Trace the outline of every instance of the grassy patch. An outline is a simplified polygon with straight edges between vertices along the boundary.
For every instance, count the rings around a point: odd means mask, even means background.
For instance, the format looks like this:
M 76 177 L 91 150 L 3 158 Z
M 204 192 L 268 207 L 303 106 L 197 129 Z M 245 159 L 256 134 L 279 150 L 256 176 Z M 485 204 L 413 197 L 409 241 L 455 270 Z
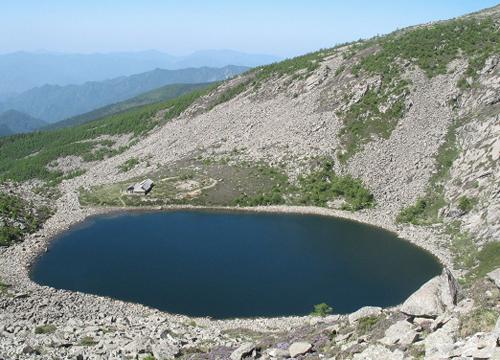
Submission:
M 288 176 L 278 169 L 266 166 L 260 166 L 255 169 L 256 176 L 262 178 L 267 178 L 272 180 L 273 184 L 271 188 L 264 191 L 251 194 L 243 194 L 234 199 L 233 205 L 240 206 L 253 206 L 274 205 L 285 204 L 285 197 L 289 191 Z
M 136 158 L 130 158 L 118 167 L 121 173 L 122 172 L 127 172 L 129 171 L 138 165 L 141 162 Z
M 37 326 L 35 329 L 35 334 L 50 334 L 55 332 L 57 328 L 55 325 L 51 324 L 47 324 L 45 325 Z
M 470 284 L 476 279 L 483 278 L 488 273 L 499 267 L 500 261 L 500 242 L 496 241 L 492 241 L 486 244 L 479 250 L 471 235 L 466 232 L 460 230 L 460 225 L 457 221 L 447 225 L 447 231 L 452 240 L 451 249 L 454 255 L 454 263 L 455 267 L 469 271 L 463 280 L 466 284 Z
M 369 332 L 373 329 L 380 319 L 379 317 L 375 316 L 367 316 L 369 317 L 360 318 L 362 319 L 358 320 L 357 329 L 358 334 L 361 336 L 368 333 Z
M 97 342 L 92 336 L 86 336 L 82 338 L 79 343 L 82 346 L 94 346 L 98 343 Z
M 477 199 L 472 198 L 465 196 L 463 196 L 459 198 L 458 204 L 458 208 L 462 211 L 466 213 L 470 212 L 473 208 L 477 202 Z
M 472 271 L 471 276 L 476 278 L 480 278 L 486 276 L 486 274 L 494 270 L 499 267 L 500 261 L 500 242 L 496 241 L 493 241 L 488 243 L 478 252 L 476 256 L 478 264 Z
M 5 283 L 0 279 L 0 294 L 5 293 L 8 289 L 11 286 Z
M 466 337 L 474 334 L 478 332 L 487 332 L 491 331 L 494 327 L 499 316 L 499 314 L 495 309 L 481 307 L 474 310 L 461 319 L 460 328 L 459 332 L 461 337 Z

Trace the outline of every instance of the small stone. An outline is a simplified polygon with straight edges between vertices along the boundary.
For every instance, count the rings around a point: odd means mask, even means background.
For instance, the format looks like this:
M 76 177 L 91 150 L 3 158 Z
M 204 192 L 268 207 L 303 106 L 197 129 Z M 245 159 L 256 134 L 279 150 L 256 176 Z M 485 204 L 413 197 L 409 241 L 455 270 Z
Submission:
M 288 349 L 290 357 L 294 358 L 294 357 L 308 353 L 312 348 L 312 344 L 305 342 L 294 342 Z

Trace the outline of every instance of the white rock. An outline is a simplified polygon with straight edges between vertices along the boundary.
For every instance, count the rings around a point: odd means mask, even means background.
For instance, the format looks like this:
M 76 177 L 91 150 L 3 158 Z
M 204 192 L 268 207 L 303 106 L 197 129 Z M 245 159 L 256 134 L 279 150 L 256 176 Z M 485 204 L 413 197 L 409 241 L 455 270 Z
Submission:
M 294 358 L 294 357 L 308 353 L 312 348 L 312 344 L 305 342 L 296 342 L 292 344 L 291 344 L 288 350 L 289 352 L 290 357 Z
M 396 344 L 405 345 L 409 345 L 413 343 L 417 337 L 417 332 L 414 325 L 405 320 L 396 323 L 389 327 L 385 332 L 385 337 L 379 341 L 386 345 L 392 345 Z
M 233 360 L 240 360 L 249 355 L 255 350 L 255 344 L 253 343 L 248 342 L 243 344 L 238 348 L 230 355 L 230 359 Z
M 372 316 L 378 316 L 382 313 L 382 308 L 378 307 L 371 306 L 367 306 L 361 308 L 355 312 L 350 314 L 348 317 L 350 325 L 362 318 Z
M 500 288 L 500 268 L 497 268 L 486 275 L 490 278 L 489 279 L 493 281 L 498 288 Z

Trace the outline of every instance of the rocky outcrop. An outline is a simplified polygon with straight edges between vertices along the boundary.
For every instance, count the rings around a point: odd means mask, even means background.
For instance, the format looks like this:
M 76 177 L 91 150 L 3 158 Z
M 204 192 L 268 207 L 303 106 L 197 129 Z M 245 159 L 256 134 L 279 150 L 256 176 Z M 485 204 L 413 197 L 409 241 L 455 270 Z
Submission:
M 500 288 L 500 268 L 497 268 L 497 269 L 493 271 L 488 273 L 487 275 L 490 280 L 494 282 L 497 287 Z
M 400 309 L 400 311 L 408 315 L 418 317 L 427 317 L 434 318 L 442 314 L 448 309 L 453 308 L 457 301 L 458 287 L 459 287 L 458 283 L 449 270 L 445 268 L 441 275 L 432 279 L 427 282 L 404 302 Z
M 359 320 L 359 319 L 371 316 L 378 316 L 382 313 L 382 308 L 380 307 L 368 306 L 361 308 L 355 312 L 351 313 L 348 317 L 350 323 L 352 324 Z

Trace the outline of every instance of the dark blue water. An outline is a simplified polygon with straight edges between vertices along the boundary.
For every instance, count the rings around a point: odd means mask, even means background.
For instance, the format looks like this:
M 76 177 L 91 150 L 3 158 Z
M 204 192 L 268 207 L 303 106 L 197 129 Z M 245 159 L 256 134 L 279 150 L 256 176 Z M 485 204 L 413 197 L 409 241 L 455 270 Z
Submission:
M 314 304 L 326 302 L 338 313 L 350 312 L 366 305 L 391 306 L 401 302 L 426 281 L 440 272 L 441 267 L 436 258 L 387 231 L 358 223 L 334 218 L 316 216 L 185 211 L 167 212 L 128 213 L 94 218 L 55 239 L 47 252 L 37 260 L 32 269 L 32 278 L 39 283 L 57 288 L 80 291 L 140 303 L 169 312 L 197 316 L 210 316 L 216 318 L 298 315 L 310 313 Z

